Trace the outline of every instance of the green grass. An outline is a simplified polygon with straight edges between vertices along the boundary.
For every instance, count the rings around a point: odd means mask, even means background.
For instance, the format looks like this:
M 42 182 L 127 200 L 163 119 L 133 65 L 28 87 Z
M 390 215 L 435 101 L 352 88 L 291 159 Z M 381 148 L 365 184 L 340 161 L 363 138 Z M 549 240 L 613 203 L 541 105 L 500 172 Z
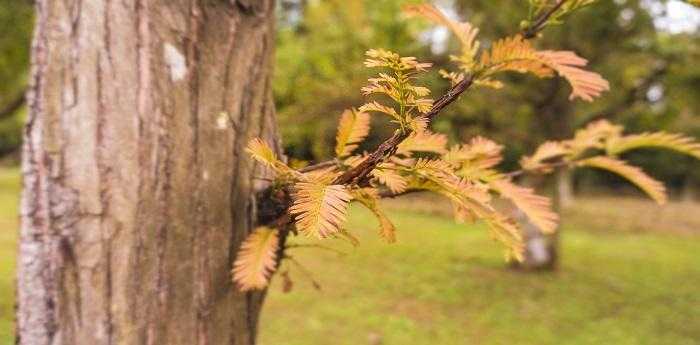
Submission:
M 15 169 L 0 168 L 0 344 L 13 344 L 14 323 L 13 319 L 14 305 L 15 258 L 17 236 L 18 220 L 18 199 L 20 187 L 19 178 L 19 171 Z
M 348 252 L 342 258 L 332 252 L 306 248 L 295 249 L 291 254 L 307 267 L 322 286 L 322 291 L 315 290 L 296 266 L 288 266 L 295 284 L 292 293 L 282 294 L 280 279 L 275 279 L 262 315 L 260 340 L 262 345 L 429 344 L 700 344 L 700 243 L 697 236 L 654 233 L 583 231 L 574 226 L 565 227 L 563 235 L 563 264 L 559 272 L 547 274 L 520 273 L 506 269 L 500 247 L 488 239 L 483 228 L 456 225 L 448 218 L 395 210 L 392 215 L 399 229 L 399 244 L 387 245 L 376 239 L 374 220 L 363 210 L 354 207 L 351 227 L 361 239 L 362 245 L 355 250 L 345 243 L 331 243 L 332 247 Z M 17 171 L 0 170 L 0 309 L 0 344 L 11 344 L 12 322 L 18 181 Z
M 275 282 L 263 313 L 261 339 L 263 345 L 286 344 L 371 344 L 369 338 L 381 338 L 386 344 L 699 344 L 700 337 L 700 241 L 693 239 L 654 234 L 591 234 L 571 228 L 564 229 L 563 265 L 557 273 L 519 273 L 505 268 L 500 248 L 489 240 L 482 229 L 454 225 L 450 220 L 412 213 L 393 212 L 400 232 L 398 244 L 386 245 L 374 239 L 373 223 L 369 214 L 354 209 L 352 229 L 359 229 L 363 245 L 345 257 L 299 248 L 297 256 L 314 274 L 323 287 L 321 292 L 315 292 L 292 265 L 291 271 L 298 282 L 293 292 L 286 294 L 280 292 L 280 281 Z

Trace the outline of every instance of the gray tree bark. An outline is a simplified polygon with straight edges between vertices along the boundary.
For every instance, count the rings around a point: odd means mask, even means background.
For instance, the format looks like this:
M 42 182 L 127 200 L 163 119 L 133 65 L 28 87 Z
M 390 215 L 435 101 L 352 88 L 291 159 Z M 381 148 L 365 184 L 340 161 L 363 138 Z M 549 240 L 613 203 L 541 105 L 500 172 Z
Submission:
M 522 212 L 517 212 L 515 217 L 523 230 L 523 237 L 525 245 L 524 256 L 523 262 L 517 264 L 516 267 L 521 269 L 533 271 L 546 270 L 544 271 L 555 270 L 558 266 L 560 258 L 559 243 L 560 237 L 559 233 L 561 226 L 554 234 L 546 234 L 538 227 Z M 554 175 L 555 180 L 554 185 L 553 209 L 562 217 L 563 210 L 574 202 L 573 191 L 573 183 L 572 172 L 568 169 L 561 168 L 557 170 Z M 524 184 L 541 192 L 545 180 L 541 178 L 533 178 L 523 180 Z
M 23 150 L 24 189 L 22 194 L 18 273 L 17 343 L 23 344 L 254 344 L 262 294 L 240 294 L 230 281 L 230 269 L 236 250 L 255 222 L 255 191 L 264 188 L 253 177 L 262 173 L 243 151 L 250 138 L 260 136 L 272 143 L 277 141 L 270 82 L 274 32 L 274 1 L 270 0 L 37 0 L 37 26 L 32 47 L 32 72 L 28 103 L 30 109 Z

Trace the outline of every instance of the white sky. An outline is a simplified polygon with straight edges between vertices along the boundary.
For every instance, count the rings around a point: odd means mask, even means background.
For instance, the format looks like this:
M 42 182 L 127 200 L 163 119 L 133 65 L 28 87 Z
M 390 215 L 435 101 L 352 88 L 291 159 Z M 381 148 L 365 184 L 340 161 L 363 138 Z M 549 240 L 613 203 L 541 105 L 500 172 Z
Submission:
M 700 9 L 697 8 L 678 0 L 674 0 L 668 1 L 665 5 L 656 1 L 648 0 L 646 6 L 652 15 L 656 16 L 655 25 L 659 28 L 672 33 L 693 32 L 700 30 Z

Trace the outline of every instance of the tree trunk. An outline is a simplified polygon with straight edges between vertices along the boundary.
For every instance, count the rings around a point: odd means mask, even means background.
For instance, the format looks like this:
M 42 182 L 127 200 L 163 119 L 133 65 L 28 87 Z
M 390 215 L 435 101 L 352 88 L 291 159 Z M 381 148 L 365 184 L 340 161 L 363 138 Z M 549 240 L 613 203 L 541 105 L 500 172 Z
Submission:
M 523 228 L 523 235 L 525 246 L 524 260 L 518 267 L 528 270 L 543 270 L 547 271 L 554 270 L 558 267 L 560 256 L 559 245 L 561 226 L 553 234 L 545 234 L 520 211 L 516 218 Z M 553 200 L 553 210 L 560 215 L 560 223 L 561 225 L 564 210 L 567 206 L 568 208 L 573 201 L 572 174 L 570 170 L 566 168 L 560 168 L 555 173 L 555 188 Z M 543 179 L 534 179 L 526 182 L 533 188 L 540 191 L 543 189 Z
M 516 268 L 528 271 L 547 270 L 552 270 L 556 269 L 559 257 L 558 244 L 558 232 L 553 234 L 546 234 L 537 226 L 522 212 L 517 210 L 514 217 L 521 226 L 523 233 L 523 239 L 525 246 L 523 262 L 515 263 Z M 540 176 L 532 176 L 523 179 L 521 183 L 525 186 L 532 188 L 541 193 L 545 180 Z M 559 198 L 556 195 L 553 201 L 555 211 L 559 212 L 560 208 Z M 561 174 L 560 170 L 557 174 Z
M 555 203 L 558 208 L 560 212 L 572 206 L 574 202 L 573 175 L 572 171 L 569 169 L 559 169 L 555 175 Z
M 680 195 L 680 199 L 682 202 L 691 203 L 695 201 L 696 197 L 696 187 L 693 181 L 693 177 L 687 175 L 683 183 Z
M 263 188 L 253 176 L 262 173 L 243 151 L 249 138 L 258 136 L 275 143 L 276 135 L 270 80 L 274 37 L 273 0 L 37 0 L 37 26 L 32 49 L 32 83 L 28 98 L 30 109 L 23 150 L 24 187 L 21 208 L 21 231 L 19 247 L 17 328 L 18 344 L 254 344 L 262 294 L 240 294 L 230 281 L 230 267 L 239 244 L 250 231 L 255 219 L 255 190 Z

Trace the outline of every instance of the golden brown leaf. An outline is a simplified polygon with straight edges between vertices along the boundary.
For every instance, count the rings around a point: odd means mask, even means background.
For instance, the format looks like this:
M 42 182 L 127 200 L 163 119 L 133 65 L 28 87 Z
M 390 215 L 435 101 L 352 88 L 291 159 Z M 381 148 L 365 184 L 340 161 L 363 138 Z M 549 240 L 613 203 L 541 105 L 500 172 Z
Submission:
M 615 155 L 631 150 L 641 148 L 663 148 L 686 154 L 694 157 L 700 160 L 700 143 L 694 139 L 680 134 L 674 134 L 662 132 L 646 133 L 613 138 L 607 142 L 606 148 L 608 153 Z
M 539 77 L 548 77 L 552 75 L 552 69 L 545 64 L 532 46 L 529 41 L 523 39 L 519 34 L 515 36 L 501 39 L 495 42 L 489 51 L 485 51 L 481 56 L 480 65 L 487 70 L 489 74 L 506 71 L 513 71 L 521 73 L 531 73 Z
M 342 158 L 348 156 L 357 148 L 359 143 L 363 141 L 369 133 L 370 127 L 370 119 L 368 113 L 360 112 L 353 110 L 345 110 L 341 116 L 336 137 L 336 146 L 335 150 L 337 157 Z
M 625 162 L 614 158 L 602 156 L 590 158 L 578 162 L 577 166 L 588 167 L 592 167 L 610 171 L 623 177 L 637 186 L 641 189 L 659 204 L 663 205 L 667 202 L 667 198 L 664 185 L 660 182 L 650 177 L 639 168 L 629 165 Z
M 464 22 L 459 22 L 448 18 L 439 10 L 433 6 L 428 4 L 421 4 L 419 5 L 409 5 L 404 7 L 404 12 L 410 15 L 414 15 L 421 16 L 439 25 L 447 26 L 455 35 L 460 41 L 462 48 L 462 55 L 453 58 L 461 63 L 465 69 L 469 69 L 473 65 L 475 56 L 478 52 L 480 44 L 476 39 L 480 29 L 473 27 L 470 23 Z
M 361 189 L 353 189 L 351 192 L 355 200 L 359 202 L 372 212 L 378 219 L 380 228 L 379 229 L 380 236 L 389 243 L 393 243 L 396 242 L 396 228 L 380 207 L 379 202 L 379 197 L 378 193 L 375 189 L 367 188 L 363 188 Z
M 529 218 L 531 222 L 539 228 L 543 233 L 552 233 L 556 230 L 559 217 L 552 209 L 551 201 L 549 198 L 535 194 L 534 190 L 516 185 L 508 180 L 497 180 L 490 183 L 493 189 L 503 197 L 509 200 Z
M 446 152 L 447 136 L 443 134 L 433 133 L 426 130 L 425 131 L 413 133 L 398 145 L 397 153 L 400 154 L 410 156 L 412 152 L 429 152 L 441 154 Z
M 390 107 L 381 104 L 375 101 L 372 101 L 361 106 L 359 109 L 362 112 L 377 112 L 382 113 L 388 115 L 394 119 L 400 120 L 400 117 L 396 110 Z
M 507 261 L 515 260 L 520 262 L 523 261 L 524 245 L 522 235 L 517 225 L 510 219 L 504 216 L 497 214 L 493 214 L 493 215 L 484 219 L 491 231 L 490 233 L 493 238 L 506 246 L 507 250 L 505 256 Z
M 272 167 L 277 161 L 277 156 L 274 152 L 262 139 L 258 138 L 254 138 L 249 141 L 246 151 L 256 160 L 265 165 Z
M 464 165 L 468 165 L 482 169 L 488 169 L 500 163 L 502 159 L 501 153 L 503 149 L 503 146 L 483 137 L 477 136 L 470 141 L 467 145 L 455 145 L 444 155 L 444 159 L 448 162 L 457 167 Z
M 546 65 L 554 70 L 569 82 L 572 87 L 572 92 L 570 96 L 570 100 L 577 98 L 590 102 L 595 98 L 600 96 L 604 91 L 608 91 L 610 87 L 608 82 L 596 73 L 584 70 L 578 67 L 586 66 L 588 61 L 569 51 L 543 51 L 538 53 L 539 56 Z
M 372 175 L 377 178 L 379 182 L 386 186 L 395 194 L 401 193 L 405 191 L 407 187 L 407 180 L 402 176 L 397 171 L 393 169 L 386 163 L 385 163 L 376 168 L 372 171 Z
M 533 155 L 528 157 L 523 157 L 520 162 L 521 166 L 526 170 L 533 171 L 543 169 L 549 170 L 546 165 L 546 161 L 566 155 L 569 151 L 566 147 L 559 142 L 549 141 L 539 146 Z
M 272 148 L 259 138 L 253 138 L 248 144 L 246 151 L 248 153 L 256 160 L 264 165 L 273 169 L 277 174 L 286 175 L 296 175 L 297 173 L 292 169 L 288 167 L 285 163 L 278 159 Z
M 232 270 L 234 283 L 235 281 L 241 291 L 246 291 L 256 289 L 263 289 L 268 285 L 270 276 L 276 267 L 276 257 L 279 243 L 277 230 L 266 227 L 257 227 L 246 239 L 242 244 L 238 252 L 237 257 Z
M 294 185 L 295 191 L 293 196 L 294 202 L 290 209 L 290 213 L 295 216 L 296 226 L 299 231 L 307 236 L 314 236 L 321 239 L 326 238 L 338 232 L 342 224 L 346 222 L 348 205 L 352 197 L 347 191 L 345 186 L 341 185 L 329 185 L 315 181 L 313 182 L 299 182 Z

